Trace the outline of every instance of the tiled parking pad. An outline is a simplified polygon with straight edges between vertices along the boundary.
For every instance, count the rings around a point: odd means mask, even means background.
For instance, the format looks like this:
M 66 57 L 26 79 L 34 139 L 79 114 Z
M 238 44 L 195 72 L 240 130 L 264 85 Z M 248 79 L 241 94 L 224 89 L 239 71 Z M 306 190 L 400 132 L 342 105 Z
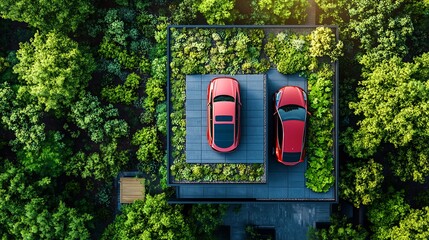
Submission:
M 181 185 L 180 190 L 176 192 L 178 198 L 185 199 L 204 199 L 206 198 L 227 200 L 239 198 L 244 199 L 275 200 L 320 200 L 324 199 L 331 200 L 335 197 L 333 186 L 327 193 L 317 193 L 312 191 L 305 186 L 305 173 L 307 166 L 307 161 L 295 166 L 285 166 L 277 162 L 272 154 L 268 154 L 267 163 L 268 167 L 266 184 L 215 184 L 211 185 L 203 184 L 197 184 Z M 284 75 L 273 69 L 267 71 L 266 80 L 267 104 L 267 133 L 266 133 L 269 151 L 271 151 L 273 137 L 272 120 L 273 106 L 271 98 L 272 94 L 280 88 L 287 85 L 298 86 L 307 91 L 307 80 L 297 74 L 291 75 Z M 242 122 L 246 119 L 247 124 L 253 128 L 263 126 L 262 121 L 250 118 L 243 119 Z M 246 145 L 247 150 L 252 149 L 253 152 L 246 151 L 247 157 L 251 157 L 259 151 L 256 145 L 252 145 L 248 142 Z M 207 149 L 212 151 L 208 145 L 205 135 L 205 127 L 200 126 L 202 130 L 200 143 Z M 194 112 L 187 112 L 187 127 L 196 127 L 195 119 L 190 117 Z M 206 91 L 204 88 L 203 94 L 201 98 L 204 103 L 202 112 L 199 118 L 205 121 Z M 187 142 L 197 142 L 188 130 Z M 191 144 L 187 146 L 187 157 L 189 157 L 191 148 L 196 146 Z M 247 97 L 254 94 L 253 90 L 247 90 Z M 201 152 L 201 156 L 209 152 L 210 151 Z M 208 83 L 207 82 L 201 87 L 206 88 Z M 252 131 L 247 135 L 257 134 Z M 200 155 L 194 156 L 197 159 Z
M 240 143 L 235 151 L 227 153 L 221 153 L 214 150 L 208 145 L 206 134 L 207 122 L 206 118 L 207 104 L 207 89 L 209 82 L 214 78 L 228 75 L 186 75 L 186 138 L 186 161 L 189 163 L 264 163 L 266 156 L 265 152 L 267 141 L 265 124 L 267 119 L 266 114 L 266 85 L 265 75 L 234 75 L 233 78 L 237 79 L 240 85 L 242 107 L 241 112 L 241 134 Z

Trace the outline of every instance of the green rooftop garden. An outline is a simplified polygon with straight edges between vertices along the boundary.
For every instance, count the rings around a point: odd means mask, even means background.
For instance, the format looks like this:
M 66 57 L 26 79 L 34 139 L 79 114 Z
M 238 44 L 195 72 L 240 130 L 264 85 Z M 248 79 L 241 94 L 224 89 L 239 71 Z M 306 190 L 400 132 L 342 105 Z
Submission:
M 306 173 L 307 187 L 317 192 L 326 192 L 332 187 L 335 181 L 333 173 L 334 168 L 333 149 L 333 88 L 334 72 L 333 63 L 341 53 L 342 43 L 336 41 L 334 32 L 329 28 L 322 27 L 309 29 L 304 28 L 275 31 L 269 29 L 253 28 L 171 28 L 170 50 L 171 54 L 170 68 L 171 98 L 172 154 L 173 161 L 170 170 L 175 182 L 264 182 L 266 178 L 264 164 L 192 164 L 186 163 L 185 143 L 186 139 L 185 105 L 186 95 L 186 74 L 264 74 L 268 69 L 273 68 L 284 74 L 292 74 L 299 73 L 308 79 L 309 93 L 309 107 L 312 114 L 309 123 L 307 146 L 308 166 Z

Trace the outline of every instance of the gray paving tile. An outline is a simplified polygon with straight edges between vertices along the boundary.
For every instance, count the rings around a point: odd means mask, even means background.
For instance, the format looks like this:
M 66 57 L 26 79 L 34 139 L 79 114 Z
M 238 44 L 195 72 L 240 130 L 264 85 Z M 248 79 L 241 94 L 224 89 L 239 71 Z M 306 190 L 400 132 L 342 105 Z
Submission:
M 201 110 L 188 110 L 187 108 L 186 113 L 186 117 L 195 118 L 193 117 L 197 118 L 201 118 L 202 117 L 202 113 Z
M 186 109 L 191 109 L 195 111 L 199 111 L 203 110 L 201 106 L 201 100 L 199 99 L 187 99 L 186 102 L 185 107 L 186 105 Z
M 272 199 L 283 199 L 287 198 L 287 188 L 273 187 L 275 188 L 270 188 L 269 193 L 269 198 Z
M 268 184 L 270 188 L 273 187 L 283 187 L 287 186 L 286 184 L 287 176 L 285 174 L 281 173 L 271 173 L 268 177 Z
M 304 193 L 304 188 L 287 188 L 288 193 L 288 197 L 291 198 L 296 198 L 298 199 L 303 197 Z
M 200 90 L 194 91 L 195 90 L 189 91 L 187 89 L 186 96 L 187 94 L 187 99 L 206 99 L 201 97 L 201 92 Z

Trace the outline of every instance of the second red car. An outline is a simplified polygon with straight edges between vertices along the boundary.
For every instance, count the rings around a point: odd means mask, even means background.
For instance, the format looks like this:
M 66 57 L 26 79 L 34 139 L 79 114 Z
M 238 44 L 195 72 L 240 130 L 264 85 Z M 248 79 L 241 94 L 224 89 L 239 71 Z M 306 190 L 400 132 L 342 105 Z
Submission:
M 273 96 L 274 106 L 274 126 L 275 130 L 274 148 L 273 150 L 277 160 L 284 165 L 295 165 L 304 161 L 305 155 L 306 123 L 307 125 L 307 95 L 305 91 L 299 87 L 293 86 L 285 86 L 277 91 Z

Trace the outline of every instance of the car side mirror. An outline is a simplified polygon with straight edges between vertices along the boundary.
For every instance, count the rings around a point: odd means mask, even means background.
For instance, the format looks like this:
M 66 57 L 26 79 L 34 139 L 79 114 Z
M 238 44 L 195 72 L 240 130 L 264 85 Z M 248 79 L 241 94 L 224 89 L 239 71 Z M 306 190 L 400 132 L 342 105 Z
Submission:
M 307 113 L 310 117 L 312 114 L 308 111 L 307 112 Z

